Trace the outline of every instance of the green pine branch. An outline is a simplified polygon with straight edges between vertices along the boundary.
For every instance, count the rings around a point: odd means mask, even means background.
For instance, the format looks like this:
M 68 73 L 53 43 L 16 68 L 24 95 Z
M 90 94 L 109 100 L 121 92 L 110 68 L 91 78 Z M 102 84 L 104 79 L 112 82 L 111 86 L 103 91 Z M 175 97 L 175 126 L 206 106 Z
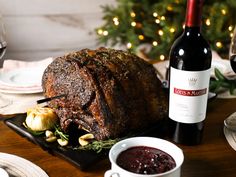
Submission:
M 171 46 L 173 42 L 176 38 L 183 30 L 182 26 L 185 20 L 186 0 L 167 0 L 163 1 L 159 0 L 141 0 L 137 1 L 133 0 L 117 0 L 117 6 L 112 6 L 106 5 L 102 7 L 104 16 L 103 15 L 104 24 L 97 28 L 96 31 L 100 29 L 109 33 L 106 35 L 98 35 L 98 42 L 102 44 L 120 45 L 126 46 L 129 41 L 132 45 L 131 51 L 135 51 L 137 47 L 143 44 L 148 44 L 152 45 L 152 41 L 157 41 L 159 45 L 153 46 L 147 55 L 152 59 L 157 59 L 162 54 L 167 57 Z M 219 1 L 211 0 L 207 0 L 204 5 L 202 22 L 202 33 L 209 42 L 212 49 L 217 51 L 223 58 L 227 57 L 229 48 L 230 36 L 229 26 L 234 26 L 236 23 L 236 0 L 225 0 Z M 119 25 L 114 25 L 113 20 L 116 16 L 119 20 Z M 155 22 L 156 19 L 161 17 L 164 16 L 166 20 L 162 20 L 158 23 Z M 222 43 L 222 47 L 217 47 L 215 43 L 220 42 Z M 158 30 L 164 31 L 162 36 L 158 35 Z M 130 25 L 134 21 L 138 24 L 134 27 Z M 208 18 L 210 21 L 210 26 L 205 23 Z M 153 16 L 154 11 L 158 13 L 158 17 Z M 144 39 L 140 40 L 138 36 L 143 35 Z M 170 28 L 174 28 L 175 32 L 170 32 Z M 133 12 L 135 13 L 135 18 L 130 15 Z

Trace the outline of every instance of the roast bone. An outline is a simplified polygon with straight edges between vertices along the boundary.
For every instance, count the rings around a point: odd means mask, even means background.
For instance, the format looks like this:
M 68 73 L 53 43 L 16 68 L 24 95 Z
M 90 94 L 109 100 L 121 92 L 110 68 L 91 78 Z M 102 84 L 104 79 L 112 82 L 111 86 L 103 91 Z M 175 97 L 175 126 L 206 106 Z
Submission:
M 79 129 L 85 129 L 94 135 L 97 140 L 100 140 L 122 136 L 129 132 L 135 132 L 143 128 L 153 124 L 166 117 L 167 111 L 167 98 L 161 86 L 160 80 L 156 77 L 155 70 L 152 65 L 146 62 L 135 55 L 125 51 L 104 48 L 100 48 L 95 50 L 85 49 L 56 58 L 46 69 L 43 75 L 42 84 L 45 97 L 51 97 L 64 94 L 67 96 L 49 101 L 49 107 L 53 108 L 59 117 L 60 121 L 60 125 L 63 131 L 68 132 L 71 126 L 75 126 Z

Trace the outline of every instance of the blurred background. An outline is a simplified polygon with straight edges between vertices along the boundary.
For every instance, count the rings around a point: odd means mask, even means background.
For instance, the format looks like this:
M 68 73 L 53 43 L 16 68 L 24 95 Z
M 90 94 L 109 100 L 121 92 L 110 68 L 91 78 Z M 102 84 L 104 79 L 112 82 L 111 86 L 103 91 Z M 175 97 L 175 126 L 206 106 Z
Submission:
M 93 49 L 103 45 L 118 48 L 127 49 L 134 52 L 143 58 L 154 62 L 162 60 L 168 60 L 168 56 L 171 45 L 177 36 L 181 34 L 184 27 L 186 0 L 107 0 L 7 0 L 0 0 L 0 11 L 3 16 L 6 28 L 6 33 L 7 51 L 4 58 L 22 60 L 35 60 L 62 55 L 66 53 L 84 48 L 89 48 Z M 224 0 L 220 1 L 212 0 L 207 0 L 204 4 L 202 23 L 202 33 L 211 46 L 212 50 L 216 51 L 222 58 L 228 58 L 229 48 L 230 42 L 236 22 L 236 0 Z
M 109 4 L 111 5 L 115 4 L 115 0 L 0 0 L 0 13 L 2 14 L 5 24 L 7 41 L 8 45 L 6 54 L 3 58 L 11 59 L 26 60 L 26 61 L 42 59 L 47 57 L 63 55 L 64 53 L 88 47 L 89 48 L 95 48 L 99 45 L 96 44 L 96 35 L 95 28 L 102 24 L 102 12 L 101 5 Z

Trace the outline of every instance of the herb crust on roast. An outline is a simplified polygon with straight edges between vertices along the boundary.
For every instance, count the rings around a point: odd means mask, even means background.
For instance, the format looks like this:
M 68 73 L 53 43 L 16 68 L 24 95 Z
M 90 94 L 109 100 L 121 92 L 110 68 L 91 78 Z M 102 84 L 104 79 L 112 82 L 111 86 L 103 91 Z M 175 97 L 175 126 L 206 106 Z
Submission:
M 152 65 L 141 59 L 135 55 L 125 51 L 105 48 L 100 48 L 95 50 L 85 49 L 56 58 L 46 69 L 43 75 L 42 81 L 42 85 L 45 97 L 51 97 L 65 94 L 67 96 L 50 101 L 49 106 L 54 109 L 60 120 L 60 125 L 63 131 L 68 132 L 71 125 L 75 126 L 79 129 L 85 129 L 94 135 L 97 140 L 101 140 L 109 138 L 114 138 L 125 135 L 125 133 L 134 132 L 153 124 L 166 117 L 167 113 L 167 98 L 162 88 L 160 80 L 156 76 L 155 70 Z

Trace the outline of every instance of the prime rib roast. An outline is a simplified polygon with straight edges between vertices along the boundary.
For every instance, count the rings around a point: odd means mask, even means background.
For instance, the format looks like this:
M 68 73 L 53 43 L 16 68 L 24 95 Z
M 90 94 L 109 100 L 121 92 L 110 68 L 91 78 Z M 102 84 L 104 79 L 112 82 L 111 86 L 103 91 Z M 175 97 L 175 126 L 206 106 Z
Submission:
M 50 101 L 48 106 L 54 109 L 60 120 L 60 125 L 63 131 L 68 132 L 71 126 L 81 129 L 85 129 L 94 135 L 97 140 L 101 140 L 105 139 L 118 137 L 132 131 L 136 131 L 158 122 L 166 117 L 167 113 L 167 98 L 160 81 L 156 76 L 155 70 L 152 65 L 141 59 L 135 55 L 125 51 L 105 48 L 100 48 L 95 50 L 85 49 L 56 58 L 46 69 L 43 75 L 42 81 L 42 85 L 45 97 L 52 97 L 62 95 L 66 96 Z

